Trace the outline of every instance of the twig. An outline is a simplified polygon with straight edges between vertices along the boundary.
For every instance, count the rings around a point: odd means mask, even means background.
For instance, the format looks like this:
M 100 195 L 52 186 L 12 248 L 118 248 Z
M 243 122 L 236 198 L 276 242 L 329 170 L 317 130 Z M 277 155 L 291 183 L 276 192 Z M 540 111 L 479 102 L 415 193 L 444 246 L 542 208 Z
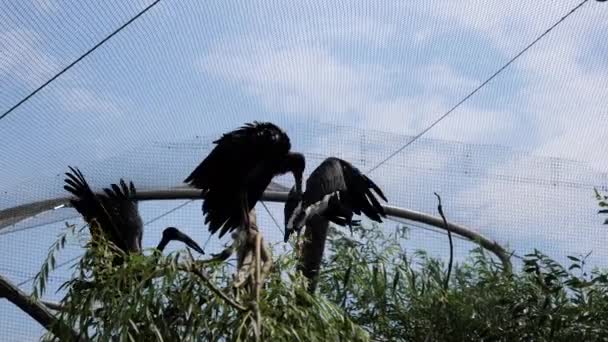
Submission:
M 449 285 L 449 281 L 453 265 L 453 242 L 451 232 L 442 208 L 441 197 L 435 191 L 434 195 L 438 198 L 438 211 L 443 220 L 445 228 L 448 234 L 449 243 L 450 251 L 449 265 L 448 266 L 447 275 L 445 280 L 444 289 L 447 290 Z
M 343 308 L 345 308 L 348 295 L 348 284 L 350 280 L 351 273 L 353 265 L 352 264 L 352 259 L 351 261 L 350 259 L 348 268 L 346 271 L 344 278 L 344 282 L 343 287 L 344 285 L 344 291 L 341 306 Z
M 262 235 L 258 230 L 256 233 L 255 258 L 256 258 L 255 271 L 255 303 L 256 325 L 256 330 L 255 328 L 256 336 L 256 341 L 260 341 L 261 331 L 261 313 L 259 307 L 260 295 L 262 282 L 261 279 L 261 255 Z
M 225 301 L 231 306 L 236 309 L 242 312 L 248 311 L 248 309 L 241 305 L 236 302 L 230 298 L 215 285 L 211 281 L 202 271 L 191 266 L 189 267 L 181 267 L 182 270 L 190 272 L 198 276 L 207 286 L 211 290 Z
M 39 301 L 29 296 L 14 285 L 7 279 L 0 275 L 0 293 L 4 297 L 17 306 L 40 324 L 59 338 L 65 337 L 64 332 L 65 332 L 70 336 L 70 340 L 75 341 L 81 340 L 80 339 L 79 335 L 72 329 L 61 322 L 50 312 L 46 306 Z

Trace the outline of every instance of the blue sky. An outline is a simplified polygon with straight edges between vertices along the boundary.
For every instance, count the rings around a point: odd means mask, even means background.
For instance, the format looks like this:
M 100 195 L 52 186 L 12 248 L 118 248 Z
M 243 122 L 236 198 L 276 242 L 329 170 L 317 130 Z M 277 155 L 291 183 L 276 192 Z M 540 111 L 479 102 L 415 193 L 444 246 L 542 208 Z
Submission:
M 309 173 L 326 155 L 339 155 L 367 170 L 435 120 L 579 2 L 575 1 L 417 1 L 344 2 L 189 1 L 163 1 L 0 122 L 0 191 L 0 208 L 62 194 L 60 174 L 70 165 L 80 166 L 93 184 L 100 187 L 125 176 L 142 188 L 177 185 L 204 155 L 210 141 L 223 132 L 253 120 L 271 120 L 288 130 L 295 149 L 306 152 Z M 538 246 L 556 254 L 594 252 L 595 263 L 605 265 L 608 255 L 603 249 L 606 236 L 595 213 L 592 186 L 606 184 L 608 162 L 601 144 L 608 141 L 608 44 L 604 38 L 608 23 L 608 6 L 591 0 L 424 137 L 433 139 L 415 143 L 370 176 L 387 190 L 392 204 L 435 213 L 433 190 L 443 194 L 447 216 L 523 252 Z M 8 0 L 0 3 L 0 113 L 7 109 L 147 5 L 149 1 L 84 1 L 76 3 Z M 18 281 L 35 271 L 62 223 L 0 237 L 7 276 Z M 177 222 L 203 242 L 208 236 L 201 228 L 198 201 L 152 225 L 146 233 L 146 244 L 153 245 L 163 226 Z M 443 256 L 443 236 L 421 231 L 412 233 L 413 247 L 425 247 Z M 159 202 L 142 205 L 144 220 L 178 203 Z M 17 319 L 0 322 L 0 331 L 14 332 Z M 282 222 L 281 206 L 271 205 L 273 213 Z M 37 250 L 23 257 L 23 251 L 33 243 Z M 271 231 L 276 230 L 268 217 L 260 215 Z M 25 336 L 32 338 L 37 332 L 30 327 Z M 280 180 L 289 186 L 292 180 L 285 176 Z

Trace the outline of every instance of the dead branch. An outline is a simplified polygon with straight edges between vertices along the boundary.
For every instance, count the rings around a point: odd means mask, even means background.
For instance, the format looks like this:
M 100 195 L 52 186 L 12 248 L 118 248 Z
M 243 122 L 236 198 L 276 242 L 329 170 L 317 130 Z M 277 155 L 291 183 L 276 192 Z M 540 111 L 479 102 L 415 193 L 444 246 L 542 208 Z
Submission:
M 254 208 L 250 212 L 250 219 L 251 225 L 247 229 L 241 228 L 238 232 L 233 235 L 234 239 L 234 247 L 237 252 L 237 271 L 233 287 L 237 289 L 247 285 L 251 294 L 255 296 L 258 281 L 256 277 L 256 264 L 258 259 L 261 262 L 259 283 L 262 284 L 265 277 L 270 270 L 272 264 L 270 252 L 264 244 L 263 237 L 257 226 L 257 219 Z M 256 258 L 256 246 L 260 247 L 259 259 Z
M 318 277 L 322 260 L 328 231 L 329 225 L 329 221 L 316 214 L 307 221 L 301 251 L 298 256 L 298 260 L 297 270 L 302 272 L 302 273 L 308 280 L 308 290 L 312 295 L 316 289 L 318 281 Z
M 67 332 L 70 336 L 70 340 L 75 341 L 79 341 L 80 339 L 78 334 L 72 329 L 63 324 L 50 312 L 46 306 L 39 301 L 29 296 L 8 280 L 0 275 L 0 294 L 26 313 L 44 327 L 58 337 L 64 336 L 63 332 Z
M 451 275 L 453 264 L 453 242 L 451 232 L 442 208 L 442 204 L 440 195 L 435 192 L 434 194 L 438 199 L 438 211 L 443 220 L 445 228 L 447 231 L 449 243 L 450 253 L 449 261 L 446 279 L 444 285 L 444 289 L 447 290 L 449 286 L 449 280 Z
M 498 257 L 502 264 L 504 274 L 512 274 L 512 265 L 510 259 L 511 254 L 495 241 L 493 241 L 471 230 L 457 224 L 448 222 L 447 225 L 450 231 L 471 241 L 477 243 L 483 248 L 490 251 Z M 445 224 L 441 218 L 415 211 L 391 206 L 383 206 L 387 215 L 406 219 L 427 224 L 442 229 L 446 229 Z

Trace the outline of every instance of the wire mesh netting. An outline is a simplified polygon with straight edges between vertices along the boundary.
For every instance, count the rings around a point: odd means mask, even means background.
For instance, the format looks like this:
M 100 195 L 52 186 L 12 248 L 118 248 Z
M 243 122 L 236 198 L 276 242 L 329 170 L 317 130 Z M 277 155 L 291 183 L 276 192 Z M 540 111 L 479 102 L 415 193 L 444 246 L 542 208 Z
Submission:
M 496 146 L 466 144 L 439 140 L 423 139 L 402 154 L 392 159 L 370 175 L 383 188 L 391 204 L 437 215 L 434 191 L 441 193 L 449 220 L 463 225 L 513 249 L 517 256 L 538 248 L 564 262 L 566 255 L 592 254 L 589 261 L 591 265 L 604 265 L 608 257 L 603 246 L 608 232 L 600 225 L 593 188 L 606 183 L 606 174 L 597 172 L 580 162 L 531 155 Z M 157 144 L 93 165 L 83 165 L 82 170 L 95 188 L 116 181 L 116 177 L 131 178 L 140 189 L 177 186 L 211 142 L 197 140 L 167 144 Z M 0 233 L 3 243 L 12 248 L 0 251 L 3 262 L 2 272 L 26 289 L 31 289 L 31 282 L 50 246 L 65 227 L 65 222 L 83 225 L 73 208 L 59 208 L 3 228 Z M 407 136 L 335 126 L 314 124 L 293 129 L 292 136 L 307 137 L 306 132 L 319 132 L 314 138 L 309 136 L 311 147 L 303 150 L 307 157 L 308 173 L 326 157 L 337 156 L 351 161 L 363 170 L 368 169 L 392 151 L 394 146 L 412 138 Z M 205 243 L 205 251 L 218 252 L 228 240 L 209 237 L 203 226 L 199 200 L 143 201 L 140 208 L 145 223 L 144 246 L 152 247 L 158 242 L 163 228 L 172 225 L 182 228 L 197 241 Z M 62 187 L 63 177 L 55 177 L 44 182 L 3 189 L 10 200 L 1 202 L 2 210 L 13 203 L 22 203 L 65 195 Z M 431 227 L 417 223 L 403 222 L 411 229 L 408 249 L 425 249 L 432 255 L 444 257 L 448 254 L 446 237 Z M 283 236 L 283 204 L 265 202 L 270 214 L 260 205 L 256 207 L 259 222 L 269 243 L 279 243 Z M 55 295 L 53 288 L 68 280 L 71 273 L 70 267 L 83 252 L 78 246 L 68 246 L 58 261 L 59 268 L 50 279 L 49 299 L 59 300 L 61 293 Z M 141 153 L 141 163 L 154 157 L 155 172 L 141 172 L 120 166 L 135 165 L 140 161 L 133 156 Z M 463 240 L 456 242 L 456 260 L 462 260 L 475 245 Z M 1 310 L 8 315 L 22 315 L 5 302 Z M 278 177 L 276 182 L 290 187 L 293 181 L 289 176 Z M 23 326 L 39 332 L 37 325 L 27 319 Z M 388 220 L 383 229 L 393 229 L 399 221 Z M 17 329 L 11 319 L 5 329 Z M 43 188 L 48 191 L 40 193 L 35 190 Z M 103 170 L 113 170 L 111 175 Z
M 294 150 L 306 153 L 308 174 L 328 155 L 350 160 L 383 188 L 391 204 L 436 215 L 435 191 L 442 195 L 447 218 L 511 248 L 516 256 L 537 248 L 561 261 L 568 255 L 592 253 L 588 262 L 595 267 L 607 265 L 606 230 L 598 214 L 593 188 L 608 185 L 603 144 L 607 139 L 608 64 L 604 57 L 608 52 L 605 35 L 608 24 L 606 7 L 594 2 L 569 1 L 504 2 L 487 0 L 482 7 L 476 1 L 389 1 L 374 3 L 308 2 L 293 4 L 229 1 L 161 1 L 22 104 L 18 103 L 140 12 L 153 1 L 87 1 L 68 3 L 45 0 L 27 2 L 8 0 L 0 4 L 0 272 L 29 293 L 36 272 L 65 223 L 83 224 L 74 210 L 62 206 L 64 173 L 69 165 L 78 166 L 96 190 L 122 179 L 132 179 L 139 190 L 176 188 L 212 147 L 211 142 L 224 132 L 252 120 L 271 120 L 289 132 Z M 173 225 L 182 228 L 210 252 L 219 251 L 226 239 L 209 238 L 201 219 L 200 200 L 144 201 L 139 206 L 145 223 L 144 246 L 154 247 L 164 226 Z M 13 305 L 0 301 L 0 336 L 7 341 L 35 340 L 44 330 Z M 411 230 L 408 249 L 426 249 L 431 255 L 446 257 L 447 240 L 440 230 L 406 221 Z M 282 240 L 283 205 L 267 202 L 268 212 L 258 204 L 258 219 L 269 242 Z M 58 271 L 51 275 L 47 299 L 58 300 L 57 287 L 71 276 L 71 266 L 83 251 L 72 244 L 60 254 Z M 482 82 L 556 23 L 560 24 L 488 84 Z M 457 108 L 425 136 L 394 154 L 452 108 Z M 460 261 L 474 245 L 457 239 L 456 256 Z M 294 181 L 289 175 L 275 179 L 274 189 L 289 189 Z M 389 219 L 382 229 L 392 229 L 397 223 Z

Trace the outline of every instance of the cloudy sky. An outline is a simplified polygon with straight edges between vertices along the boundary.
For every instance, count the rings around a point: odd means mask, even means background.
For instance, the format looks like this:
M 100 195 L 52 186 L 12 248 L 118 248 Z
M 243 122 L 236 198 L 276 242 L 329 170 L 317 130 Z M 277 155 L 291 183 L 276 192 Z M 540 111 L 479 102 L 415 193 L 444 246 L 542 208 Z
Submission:
M 62 194 L 60 174 L 70 165 L 79 165 L 97 187 L 126 176 L 142 188 L 177 185 L 208 151 L 210 141 L 223 132 L 253 120 L 271 120 L 288 130 L 295 149 L 306 152 L 309 172 L 329 154 L 347 158 L 366 172 L 441 116 L 581 1 L 418 0 L 414 1 L 341 2 L 195 1 L 163 1 L 14 111 L 0 121 L 0 209 Z M 607 184 L 608 159 L 602 144 L 608 141 L 608 52 L 608 5 L 590 0 L 427 134 L 370 175 L 387 190 L 392 204 L 435 214 L 433 191 L 442 192 L 448 216 L 524 253 L 534 247 L 545 248 L 558 255 L 593 251 L 597 265 L 608 261 L 608 251 L 601 250 L 606 237 L 596 213 L 592 187 Z M 26 1 L 11 0 L 0 2 L 0 113 L 3 113 L 150 3 L 146 1 L 86 1 L 71 3 L 52 0 Z M 2 260 L 11 260 L 1 269 L 17 281 L 26 279 L 36 268 L 62 224 L 55 224 L 0 237 Z M 429 248 L 442 255 L 444 236 L 412 231 L 413 247 Z M 199 203 L 192 203 L 171 219 L 192 227 L 200 226 Z M 0 324 L 0 329 L 30 339 L 38 330 L 12 321 Z M 143 204 L 141 214 L 150 219 L 180 203 Z M 172 223 L 170 216 L 154 223 L 146 240 L 152 245 L 162 226 Z M 33 243 L 38 251 L 23 258 L 22 250 Z M 282 207 L 272 204 L 271 209 L 281 223 Z M 197 239 L 208 238 L 202 229 L 194 229 Z M 288 186 L 291 178 L 280 178 Z

